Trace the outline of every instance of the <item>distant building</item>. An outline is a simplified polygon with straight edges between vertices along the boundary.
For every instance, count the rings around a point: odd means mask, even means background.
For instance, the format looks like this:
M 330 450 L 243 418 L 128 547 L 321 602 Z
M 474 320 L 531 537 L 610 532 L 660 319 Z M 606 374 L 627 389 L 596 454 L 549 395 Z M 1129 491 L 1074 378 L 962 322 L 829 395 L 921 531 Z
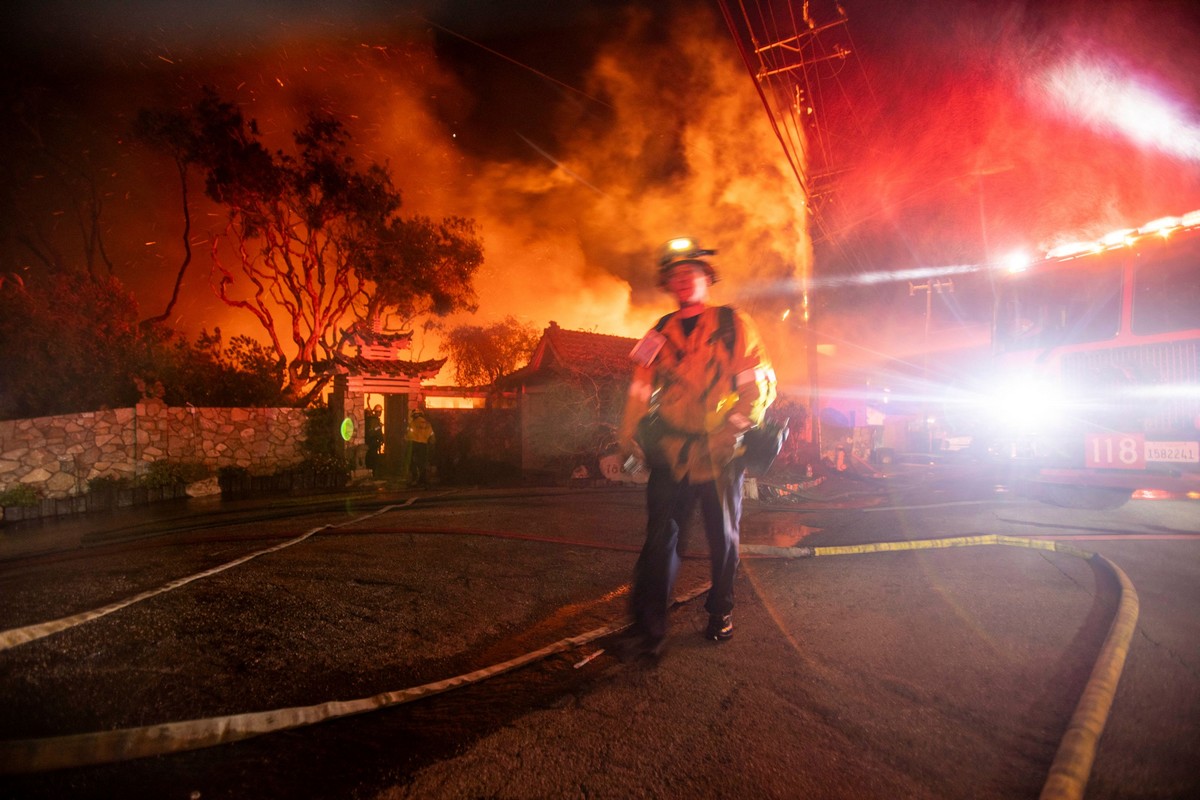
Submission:
M 383 407 L 384 444 L 383 448 L 384 472 L 397 473 L 402 470 L 409 416 L 422 400 L 422 382 L 434 379 L 447 359 L 412 361 L 402 357 L 411 349 L 412 332 L 389 333 L 381 330 L 379 320 L 371 322 L 360 321 L 344 332 L 344 340 L 356 346 L 354 355 L 339 354 L 318 367 L 335 375 L 329 404 L 355 470 L 365 468 L 365 413 L 369 405 L 377 404 Z
M 590 332 L 565 330 L 552 321 L 544 331 L 528 365 L 495 381 L 498 390 L 515 394 L 520 419 L 521 467 L 527 473 L 547 472 L 562 476 L 577 474 L 583 466 L 591 477 L 599 477 L 598 456 L 615 444 L 615 433 L 628 391 L 632 368 L 629 354 L 635 344 L 636 339 Z

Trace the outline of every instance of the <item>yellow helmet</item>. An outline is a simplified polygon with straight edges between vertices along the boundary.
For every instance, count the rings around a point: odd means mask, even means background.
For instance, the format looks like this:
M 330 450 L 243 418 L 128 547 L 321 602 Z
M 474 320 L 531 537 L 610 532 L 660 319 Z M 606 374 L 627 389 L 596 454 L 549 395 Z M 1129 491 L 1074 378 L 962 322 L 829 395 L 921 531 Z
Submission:
M 694 238 L 688 237 L 676 237 L 667 241 L 659 248 L 657 261 L 658 265 L 658 285 L 663 287 L 672 268 L 680 264 L 695 264 L 701 266 L 709 277 L 710 283 L 714 283 L 718 280 L 715 269 L 705 258 L 717 254 L 715 250 L 702 248 Z

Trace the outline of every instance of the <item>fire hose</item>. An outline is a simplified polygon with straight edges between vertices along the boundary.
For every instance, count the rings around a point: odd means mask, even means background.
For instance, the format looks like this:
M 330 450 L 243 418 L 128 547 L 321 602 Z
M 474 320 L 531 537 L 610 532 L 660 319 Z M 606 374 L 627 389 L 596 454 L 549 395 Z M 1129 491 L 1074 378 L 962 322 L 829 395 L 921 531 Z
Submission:
M 435 682 L 351 700 L 65 736 L 0 742 L 0 774 L 19 774 L 114 762 L 203 748 L 400 705 L 479 682 L 622 631 L 631 624 L 626 621 L 606 625 L 559 641 L 504 662 Z M 976 536 L 830 547 L 782 547 L 743 544 L 739 552 L 750 556 L 791 559 L 985 545 L 1013 546 L 1058 552 L 1097 562 L 1109 571 L 1121 588 L 1119 603 L 1098 658 L 1058 748 L 1041 795 L 1042 800 L 1081 799 L 1112 704 L 1138 616 L 1138 597 L 1131 581 L 1117 565 L 1102 556 L 1061 543 L 998 535 Z M 0 632 L 0 651 L 70 628 L 268 553 L 297 544 L 320 532 L 352 523 L 314 528 L 299 537 L 104 607 L 46 623 Z M 467 534 L 501 536 L 579 546 L 598 546 L 592 543 L 496 532 L 454 531 Z M 675 605 L 687 602 L 709 590 L 707 584 L 675 599 Z M 399 507 L 389 506 L 351 522 L 359 522 Z M 593 652 L 577 667 L 599 655 Z M 416 529 L 413 533 L 446 533 Z M 609 549 L 632 549 L 609 545 Z

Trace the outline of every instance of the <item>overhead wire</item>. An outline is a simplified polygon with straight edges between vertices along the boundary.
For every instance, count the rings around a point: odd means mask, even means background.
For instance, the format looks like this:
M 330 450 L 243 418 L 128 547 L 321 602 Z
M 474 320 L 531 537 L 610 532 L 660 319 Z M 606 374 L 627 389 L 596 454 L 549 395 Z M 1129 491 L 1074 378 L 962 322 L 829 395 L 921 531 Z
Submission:
M 863 102 L 877 108 L 878 98 L 852 36 L 847 15 L 840 3 L 834 3 L 836 17 L 830 21 L 818 20 L 810 2 L 804 2 L 799 11 L 790 2 L 780 8 L 767 0 L 739 1 L 742 27 L 735 26 L 727 2 L 721 0 L 720 5 L 731 33 L 745 57 L 745 39 L 750 41 L 758 64 L 750 69 L 766 106 L 789 162 L 796 163 L 809 208 L 812 242 L 832 250 L 846 266 L 861 268 L 866 260 L 852 235 L 854 224 L 837 224 L 829 208 L 837 204 L 838 190 L 829 184 L 849 169 L 839 162 L 841 148 L 834 146 L 836 140 L 862 136 L 864 126 L 859 109 Z M 857 81 L 853 87 L 846 83 L 847 70 L 856 70 Z M 843 130 L 840 134 L 831 114 L 835 107 Z
M 818 90 L 810 67 L 813 63 L 845 58 L 844 50 L 835 49 L 832 53 L 821 49 L 820 32 L 844 23 L 844 17 L 826 26 L 818 26 L 810 17 L 807 2 L 804 7 L 803 18 L 798 20 L 790 3 L 782 16 L 759 0 L 750 10 L 744 0 L 740 0 L 738 5 L 745 33 L 740 30 L 727 1 L 720 0 L 719 5 L 729 30 L 753 80 L 765 108 L 771 125 L 805 197 L 810 224 L 821 239 L 840 244 L 827 228 L 827 222 L 817 205 L 818 193 L 814 184 L 813 155 L 826 171 L 834 157 L 813 104 Z M 754 60 L 746 45 L 747 38 L 753 50 Z
M 744 41 L 738 33 L 736 24 L 725 0 L 720 0 L 719 4 L 724 18 L 746 67 L 755 84 L 757 92 L 768 113 L 768 118 L 771 129 L 783 148 L 790 167 L 796 179 L 807 197 L 808 192 L 804 174 L 793 148 L 790 147 L 772 111 L 772 106 L 759 80 Z M 750 35 L 753 43 L 755 37 L 751 28 Z M 744 15 L 746 14 L 744 2 L 741 6 Z
M 848 141 L 851 136 L 857 136 L 863 143 L 867 142 L 861 109 L 866 105 L 871 112 L 877 111 L 881 105 L 872 80 L 862 61 L 858 56 L 859 48 L 854 38 L 852 29 L 848 21 L 842 27 L 838 35 L 845 37 L 848 55 L 841 64 L 857 69 L 857 85 L 861 87 L 859 94 L 852 99 L 852 90 L 847 85 L 841 68 L 830 76 L 841 99 L 846 132 L 842 138 Z M 869 265 L 869 259 L 862 255 L 861 248 L 855 246 L 858 241 L 855 237 L 846 235 L 857 225 L 853 222 L 843 222 L 838 229 L 825 228 L 825 234 L 839 245 L 838 250 L 849 267 L 862 268 Z M 817 115 L 814 123 L 824 129 L 818 138 L 827 144 L 836 134 L 836 128 L 828 124 L 824 115 Z M 848 167 L 837 168 L 830 148 L 830 158 L 825 163 L 826 172 L 831 176 L 848 172 Z M 830 93 L 822 88 L 816 94 L 823 98 Z M 838 11 L 845 19 L 845 11 L 838 2 Z M 819 83 L 822 79 L 819 74 L 815 77 Z M 836 196 L 830 202 L 836 202 Z

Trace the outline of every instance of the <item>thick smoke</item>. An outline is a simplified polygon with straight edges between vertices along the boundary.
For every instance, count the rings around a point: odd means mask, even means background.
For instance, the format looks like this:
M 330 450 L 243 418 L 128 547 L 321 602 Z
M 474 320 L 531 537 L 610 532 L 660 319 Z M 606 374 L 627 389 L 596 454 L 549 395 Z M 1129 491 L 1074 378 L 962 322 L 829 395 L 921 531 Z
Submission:
M 532 162 L 484 165 L 472 181 L 473 215 L 484 221 L 490 265 L 480 285 L 487 306 L 500 313 L 511 309 L 531 320 L 553 318 L 566 326 L 637 336 L 666 306 L 654 287 L 653 251 L 666 239 L 685 233 L 699 238 L 704 245 L 718 249 L 719 297 L 758 310 L 763 325 L 794 303 L 794 280 L 807 271 L 805 212 L 799 188 L 787 172 L 782 148 L 771 136 L 765 112 L 727 34 L 716 29 L 709 14 L 674 20 L 668 40 L 652 37 L 647 19 L 636 16 L 598 55 L 583 91 L 605 102 L 604 114 L 566 103 L 552 133 L 517 129 L 541 158 Z M 564 143 L 555 153 L 538 145 L 538 138 Z M 756 287 L 775 287 L 764 296 Z
M 1160 216 L 1183 213 L 1200 204 L 1200 170 L 1195 156 L 1200 85 L 1194 80 L 1200 59 L 1194 46 L 1195 26 L 1180 3 L 1099 2 L 973 5 L 970 14 L 955 13 L 954 4 L 934 2 L 897 13 L 893 29 L 861 44 L 863 75 L 852 83 L 836 127 L 852 135 L 841 155 L 848 170 L 841 184 L 844 211 L 837 221 L 845 237 L 886 232 L 909 250 L 900 268 L 997 261 L 1012 249 L 1044 250 L 1058 243 L 1137 225 Z M 1138 115 L 1157 126 L 1153 135 L 1138 136 L 1119 125 Z M 939 36 L 930 36 L 934 21 L 942 22 Z M 853 28 L 857 5 L 848 4 Z M 1145 101 L 1132 108 L 1131 96 Z
M 127 141 L 128 124 L 140 106 L 185 106 L 209 83 L 255 118 L 272 146 L 289 149 L 291 132 L 315 109 L 343 118 L 364 161 L 386 162 L 405 197 L 404 213 L 468 216 L 478 220 L 488 259 L 477 279 L 481 307 L 473 321 L 489 323 L 513 313 L 538 329 L 553 320 L 565 327 L 636 336 L 669 305 L 654 288 L 653 250 L 665 239 L 684 232 L 719 250 L 717 299 L 749 309 L 767 331 L 782 374 L 801 380 L 797 314 L 779 321 L 810 276 L 819 287 L 849 276 L 987 264 L 1015 248 L 1033 250 L 1200 207 L 1200 173 L 1190 151 L 1140 145 L 1094 108 L 1072 106 L 1062 98 L 1110 98 L 1116 82 L 1094 84 L 1095 96 L 1078 91 L 1079 64 L 1109 66 L 1099 76 L 1126 75 L 1176 101 L 1182 112 L 1178 134 L 1195 137 L 1199 58 L 1181 4 L 1063 3 L 1044 8 L 1023 4 L 958 4 L 933 0 L 921 5 L 846 2 L 855 57 L 835 77 L 845 96 L 819 95 L 839 174 L 828 216 L 833 242 L 818 242 L 816 268 L 811 267 L 804 201 L 729 34 L 707 5 L 682 15 L 591 4 L 590 40 L 540 36 L 540 59 L 526 67 L 479 49 L 477 65 L 528 79 L 511 94 L 444 61 L 448 29 L 386 4 L 348 4 L 346 13 L 251 3 L 257 13 L 202 14 L 178 4 L 130 3 L 128 18 L 27 12 L 13 37 L 33 42 L 54 33 L 58 43 L 39 46 L 23 69 L 44 72 L 95 136 L 88 160 L 101 167 L 106 242 L 121 278 L 138 290 L 147 315 L 161 308 L 181 253 L 177 185 L 169 161 Z M 924 301 L 898 282 L 868 290 L 851 283 L 818 294 L 817 328 L 873 355 L 922 349 Z M 192 331 L 221 324 L 226 333 L 258 331 L 215 301 L 208 283 L 206 232 L 220 225 L 219 210 L 197 203 L 193 232 L 196 254 L 175 323 Z M 952 300 L 990 306 L 986 283 L 973 288 L 964 274 Z M 436 335 L 420 341 L 418 358 L 437 356 Z M 557 48 L 570 52 L 571 69 L 556 70 Z M 473 112 L 486 106 L 487 126 Z M 480 147 L 489 138 L 507 146 Z
M 346 121 L 361 160 L 386 163 L 405 199 L 402 213 L 475 218 L 484 240 L 486 263 L 475 280 L 480 302 L 477 315 L 445 321 L 486 323 L 514 315 L 539 329 L 553 320 L 563 327 L 630 336 L 640 335 L 670 304 L 655 288 L 654 250 L 667 238 L 689 234 L 719 251 L 717 299 L 746 307 L 769 329 L 792 304 L 809 261 L 803 199 L 731 38 L 704 9 L 656 25 L 648 14 L 632 12 L 607 29 L 576 92 L 564 92 L 551 114 L 514 104 L 487 130 L 460 128 L 447 120 L 466 117 L 486 89 L 455 77 L 431 47 L 434 29 L 417 18 L 398 20 L 384 28 L 287 25 L 252 49 L 231 52 L 214 42 L 153 41 L 141 55 L 142 102 L 182 106 L 208 83 L 256 120 L 268 145 L 289 151 L 291 133 L 311 110 L 329 112 Z M 154 235 L 135 234 L 128 258 L 131 275 L 152 259 L 159 279 L 178 257 L 175 185 L 161 163 L 161 176 L 134 190 L 147 198 L 136 206 L 166 209 L 159 219 L 140 220 Z M 219 224 L 219 213 L 199 199 L 194 244 L 198 249 L 177 323 L 197 329 L 222 322 L 226 332 L 258 333 L 211 299 L 204 229 Z M 502 161 L 482 157 L 469 139 L 482 136 L 518 137 L 525 154 Z M 437 356 L 437 332 L 418 337 L 418 358 Z M 784 374 L 791 358 L 780 343 L 776 357 Z M 145 287 L 151 297 L 163 289 Z

